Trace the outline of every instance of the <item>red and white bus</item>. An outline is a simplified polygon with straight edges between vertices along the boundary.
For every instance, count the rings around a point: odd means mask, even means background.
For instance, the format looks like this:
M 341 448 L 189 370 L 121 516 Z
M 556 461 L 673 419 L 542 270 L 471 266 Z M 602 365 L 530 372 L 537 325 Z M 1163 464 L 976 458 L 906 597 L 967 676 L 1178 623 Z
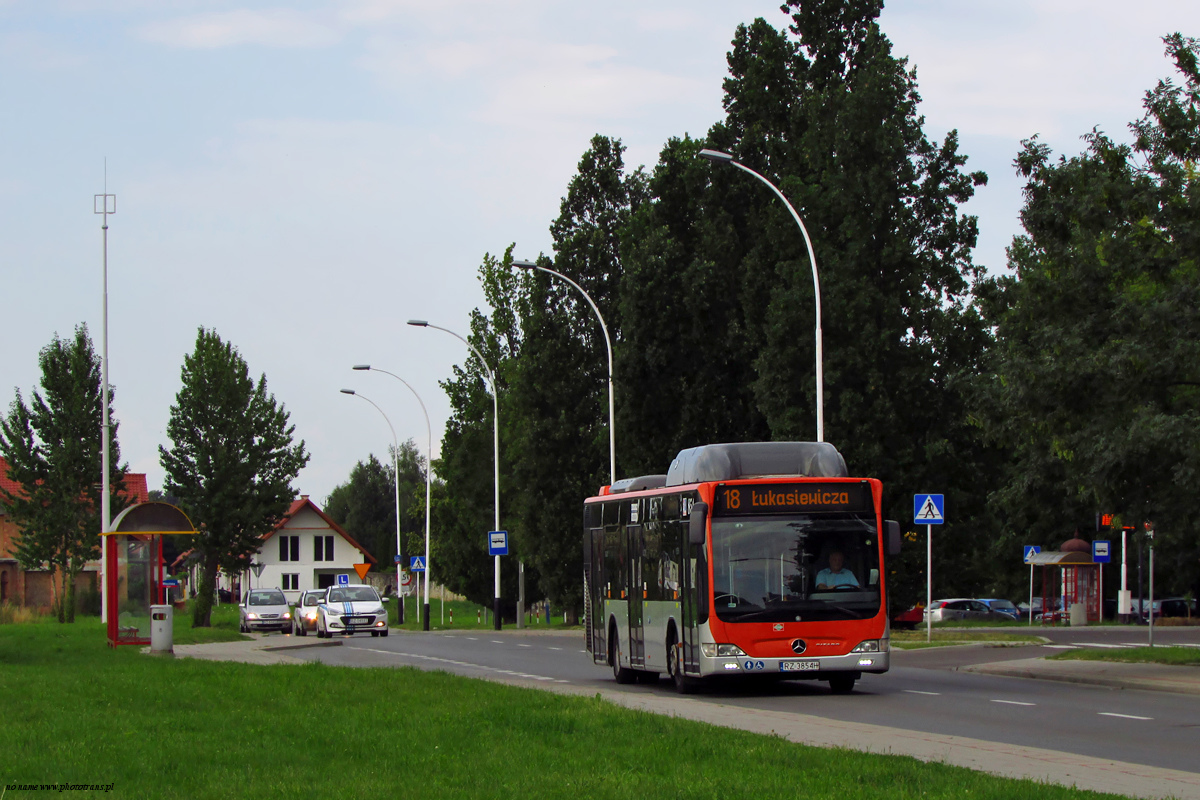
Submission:
M 900 525 L 881 519 L 882 486 L 879 480 L 849 477 L 842 455 L 829 443 L 769 442 L 707 445 L 680 452 L 666 474 L 621 480 L 585 501 L 583 537 L 587 639 L 595 663 L 611 666 L 617 682 L 654 681 L 665 671 L 682 693 L 715 676 L 767 676 L 828 681 L 833 692 L 850 692 L 861 673 L 883 673 L 889 669 L 888 625 L 885 558 L 899 552 Z

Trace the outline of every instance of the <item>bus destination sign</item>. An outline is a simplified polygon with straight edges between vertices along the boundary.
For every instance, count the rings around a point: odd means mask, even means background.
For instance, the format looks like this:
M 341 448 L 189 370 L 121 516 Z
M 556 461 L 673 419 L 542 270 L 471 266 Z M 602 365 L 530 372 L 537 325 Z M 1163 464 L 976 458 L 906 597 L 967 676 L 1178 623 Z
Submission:
M 717 487 L 714 497 L 714 514 L 727 515 L 760 514 L 788 512 L 821 511 L 871 511 L 873 507 L 869 483 L 811 483 L 743 484 Z

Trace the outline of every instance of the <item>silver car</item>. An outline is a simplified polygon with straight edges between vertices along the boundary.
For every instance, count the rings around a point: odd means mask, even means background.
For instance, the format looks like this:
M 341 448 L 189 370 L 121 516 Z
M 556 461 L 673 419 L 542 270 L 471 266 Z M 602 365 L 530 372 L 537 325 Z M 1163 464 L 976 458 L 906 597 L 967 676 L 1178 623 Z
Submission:
M 309 630 L 316 630 L 317 608 L 324 599 L 327 589 L 314 589 L 302 592 L 300 597 L 297 601 L 292 618 L 292 631 L 293 635 L 306 636 Z
M 932 602 L 929 609 L 926 613 L 926 617 L 935 623 L 959 620 L 988 621 L 1011 621 L 1014 617 L 993 610 L 981 600 L 961 598 L 938 600 Z
M 291 610 L 284 594 L 279 588 L 252 590 L 247 593 L 239 607 L 239 630 L 243 633 L 254 631 L 269 630 L 290 631 L 292 626 L 291 617 Z

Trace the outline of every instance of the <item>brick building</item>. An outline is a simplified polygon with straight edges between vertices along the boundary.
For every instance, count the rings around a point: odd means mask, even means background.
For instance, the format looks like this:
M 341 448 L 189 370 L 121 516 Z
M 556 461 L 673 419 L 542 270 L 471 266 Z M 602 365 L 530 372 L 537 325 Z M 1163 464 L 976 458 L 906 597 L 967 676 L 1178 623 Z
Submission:
M 52 573 L 47 570 L 22 570 L 15 557 L 15 541 L 20 532 L 0 500 L 0 602 L 49 610 L 53 602 Z M 146 475 L 138 473 L 127 473 L 121 493 L 131 502 L 145 502 L 149 500 Z M 87 563 L 76 582 L 76 593 L 79 598 L 86 592 L 98 589 L 99 560 Z M 0 457 L 0 489 L 12 494 L 20 494 L 21 485 L 8 478 L 8 463 Z

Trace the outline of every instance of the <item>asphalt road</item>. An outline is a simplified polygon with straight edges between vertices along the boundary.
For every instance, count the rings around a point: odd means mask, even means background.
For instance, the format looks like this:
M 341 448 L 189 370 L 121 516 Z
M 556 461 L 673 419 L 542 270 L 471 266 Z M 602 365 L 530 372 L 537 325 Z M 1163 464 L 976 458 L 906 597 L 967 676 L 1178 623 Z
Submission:
M 865 675 L 851 695 L 831 695 L 826 683 L 792 682 L 761 684 L 731 683 L 714 686 L 698 696 L 704 702 L 799 713 L 929 733 L 954 735 L 1194 772 L 1200 771 L 1200 696 L 1105 688 L 958 672 L 960 666 L 1052 654 L 1064 645 L 1113 646 L 1145 643 L 1145 628 L 1038 628 L 1037 633 L 1053 640 L 1051 645 L 1001 648 L 966 646 L 892 652 L 892 671 L 883 675 Z M 670 684 L 617 686 L 607 668 L 594 665 L 584 649 L 582 634 L 547 634 L 506 630 L 502 632 L 396 633 L 387 638 L 358 637 L 344 640 L 341 647 L 293 650 L 294 657 L 350 666 L 437 669 L 467 676 L 569 684 L 635 693 L 672 693 Z M 1200 644 L 1200 629 L 1162 629 L 1156 632 L 1156 643 Z

